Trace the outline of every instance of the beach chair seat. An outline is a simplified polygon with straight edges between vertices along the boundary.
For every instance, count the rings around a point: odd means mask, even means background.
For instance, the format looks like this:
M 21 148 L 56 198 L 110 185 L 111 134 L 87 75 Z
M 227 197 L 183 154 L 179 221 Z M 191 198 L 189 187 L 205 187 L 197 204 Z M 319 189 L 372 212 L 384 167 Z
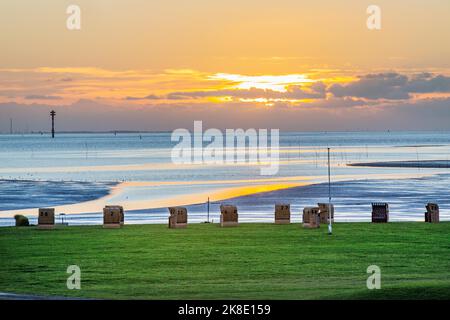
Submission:
M 290 208 L 290 204 L 276 204 L 275 207 L 275 224 L 290 224 L 291 214 Z
M 122 206 L 110 205 L 109 206 L 105 206 L 103 210 L 103 227 L 106 228 L 119 228 L 124 225 L 124 211 Z
M 115 205 L 109 205 L 105 206 L 105 208 L 109 208 L 119 210 L 120 214 L 120 223 L 123 227 L 124 223 L 124 210 L 123 206 Z
M 232 205 L 221 205 L 220 208 L 221 211 L 220 222 L 221 227 L 233 227 L 238 226 L 238 211 L 236 206 Z
M 170 214 L 169 217 L 169 222 L 168 226 L 172 229 L 185 228 L 187 227 L 187 223 L 188 219 L 187 209 L 183 207 L 169 207 L 168 209 Z
M 331 222 L 334 223 L 334 205 L 332 204 L 324 203 L 320 203 L 318 204 L 319 210 L 320 222 L 326 224 L 328 224 L 330 219 L 330 212 L 331 210 Z M 330 206 L 330 210 L 329 209 Z
M 38 211 L 38 228 L 41 229 L 53 229 L 55 226 L 55 209 L 53 208 L 40 208 Z
M 372 203 L 372 223 L 388 223 L 389 221 L 389 205 L 386 203 Z
M 439 211 L 439 205 L 434 203 L 428 203 L 426 206 L 427 212 L 425 212 L 425 222 L 430 223 L 438 223 L 440 222 Z
M 319 213 L 320 211 L 319 207 L 305 207 L 303 211 L 303 227 L 306 228 L 320 228 L 320 217 Z

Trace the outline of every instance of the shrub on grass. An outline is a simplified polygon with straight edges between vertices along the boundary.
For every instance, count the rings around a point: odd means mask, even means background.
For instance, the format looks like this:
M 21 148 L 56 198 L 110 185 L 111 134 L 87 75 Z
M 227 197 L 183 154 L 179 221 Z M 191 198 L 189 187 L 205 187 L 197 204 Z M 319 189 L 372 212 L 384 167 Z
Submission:
M 14 218 L 16 223 L 16 227 L 23 226 L 30 226 L 28 218 L 22 215 L 15 215 Z

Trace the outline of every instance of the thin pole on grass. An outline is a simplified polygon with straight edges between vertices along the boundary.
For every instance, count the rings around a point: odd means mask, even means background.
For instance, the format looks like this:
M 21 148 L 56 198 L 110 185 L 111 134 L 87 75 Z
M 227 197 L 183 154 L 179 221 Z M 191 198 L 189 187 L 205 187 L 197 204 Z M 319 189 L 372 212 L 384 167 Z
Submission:
M 331 235 L 332 233 L 332 222 L 331 203 L 331 177 L 330 158 L 330 148 L 327 148 L 328 154 L 328 190 L 329 196 L 328 209 L 329 217 L 328 234 Z
M 210 199 L 208 196 L 207 207 L 207 223 L 209 223 L 210 207 Z

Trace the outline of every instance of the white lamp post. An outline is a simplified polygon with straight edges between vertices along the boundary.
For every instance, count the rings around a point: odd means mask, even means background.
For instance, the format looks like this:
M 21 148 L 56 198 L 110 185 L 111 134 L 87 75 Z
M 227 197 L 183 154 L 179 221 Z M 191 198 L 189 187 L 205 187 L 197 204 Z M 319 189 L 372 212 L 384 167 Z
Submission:
M 331 178 L 330 159 L 330 148 L 327 148 L 328 154 L 328 189 L 329 193 L 328 210 L 329 215 L 328 234 L 331 235 L 332 235 L 332 222 L 331 203 Z

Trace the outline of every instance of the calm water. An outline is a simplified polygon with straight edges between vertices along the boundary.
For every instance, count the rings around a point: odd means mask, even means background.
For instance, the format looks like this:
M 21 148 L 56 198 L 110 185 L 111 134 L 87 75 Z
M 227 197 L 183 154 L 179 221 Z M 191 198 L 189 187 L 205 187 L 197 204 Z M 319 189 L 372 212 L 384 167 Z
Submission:
M 260 165 L 176 165 L 171 162 L 170 154 L 175 143 L 170 141 L 170 133 L 115 134 L 60 134 L 53 140 L 46 135 L 0 135 L 0 180 L 9 180 L 0 184 L 0 202 L 4 215 L 0 210 L 1 224 L 9 224 L 11 220 L 4 220 L 16 209 L 84 202 L 103 196 L 106 188 L 123 181 L 140 183 L 125 185 L 109 198 L 107 202 L 124 203 L 134 209 L 133 220 L 151 221 L 164 211 L 145 210 L 176 199 L 190 203 L 201 203 L 209 194 L 213 196 L 223 193 L 236 196 L 250 194 L 271 185 L 275 190 L 282 185 L 289 186 L 320 183 L 327 181 L 327 148 L 331 147 L 332 177 L 334 182 L 349 182 L 362 180 L 383 181 L 383 188 L 389 188 L 395 194 L 398 179 L 410 178 L 402 182 L 402 188 L 409 188 L 425 196 L 435 181 L 439 181 L 443 197 L 435 197 L 441 199 L 448 199 L 448 182 L 445 174 L 449 173 L 449 169 L 417 168 L 383 168 L 349 167 L 350 163 L 388 161 L 399 161 L 450 160 L 450 132 L 343 132 L 337 133 L 280 133 L 280 170 L 276 176 L 260 176 Z M 367 201 L 361 190 L 361 184 L 347 183 L 345 196 L 337 192 L 335 202 L 346 200 L 341 206 L 349 205 L 345 212 L 363 212 L 356 202 Z M 46 182 L 38 191 L 43 203 L 34 197 L 24 197 L 16 201 L 12 200 L 23 187 L 19 180 Z M 299 193 L 287 197 L 280 191 L 279 195 L 281 202 L 285 196 L 295 205 L 301 206 L 305 200 Z M 58 191 L 51 182 L 70 183 L 67 187 L 59 189 L 64 199 L 57 195 Z M 98 214 L 94 220 L 82 214 L 77 221 L 99 222 Z M 417 210 L 416 204 L 402 204 L 402 210 Z M 259 208 L 263 218 L 269 218 L 272 208 L 266 210 Z M 325 195 L 322 189 L 319 194 L 311 195 L 311 199 L 322 199 Z M 431 183 L 416 183 L 418 177 L 427 177 Z M 257 203 L 258 196 L 253 196 L 253 201 Z M 29 194 L 36 194 L 31 187 Z M 200 204 L 199 212 L 205 211 Z M 82 192 L 83 188 L 92 192 Z M 85 187 L 76 187 L 85 183 Z

